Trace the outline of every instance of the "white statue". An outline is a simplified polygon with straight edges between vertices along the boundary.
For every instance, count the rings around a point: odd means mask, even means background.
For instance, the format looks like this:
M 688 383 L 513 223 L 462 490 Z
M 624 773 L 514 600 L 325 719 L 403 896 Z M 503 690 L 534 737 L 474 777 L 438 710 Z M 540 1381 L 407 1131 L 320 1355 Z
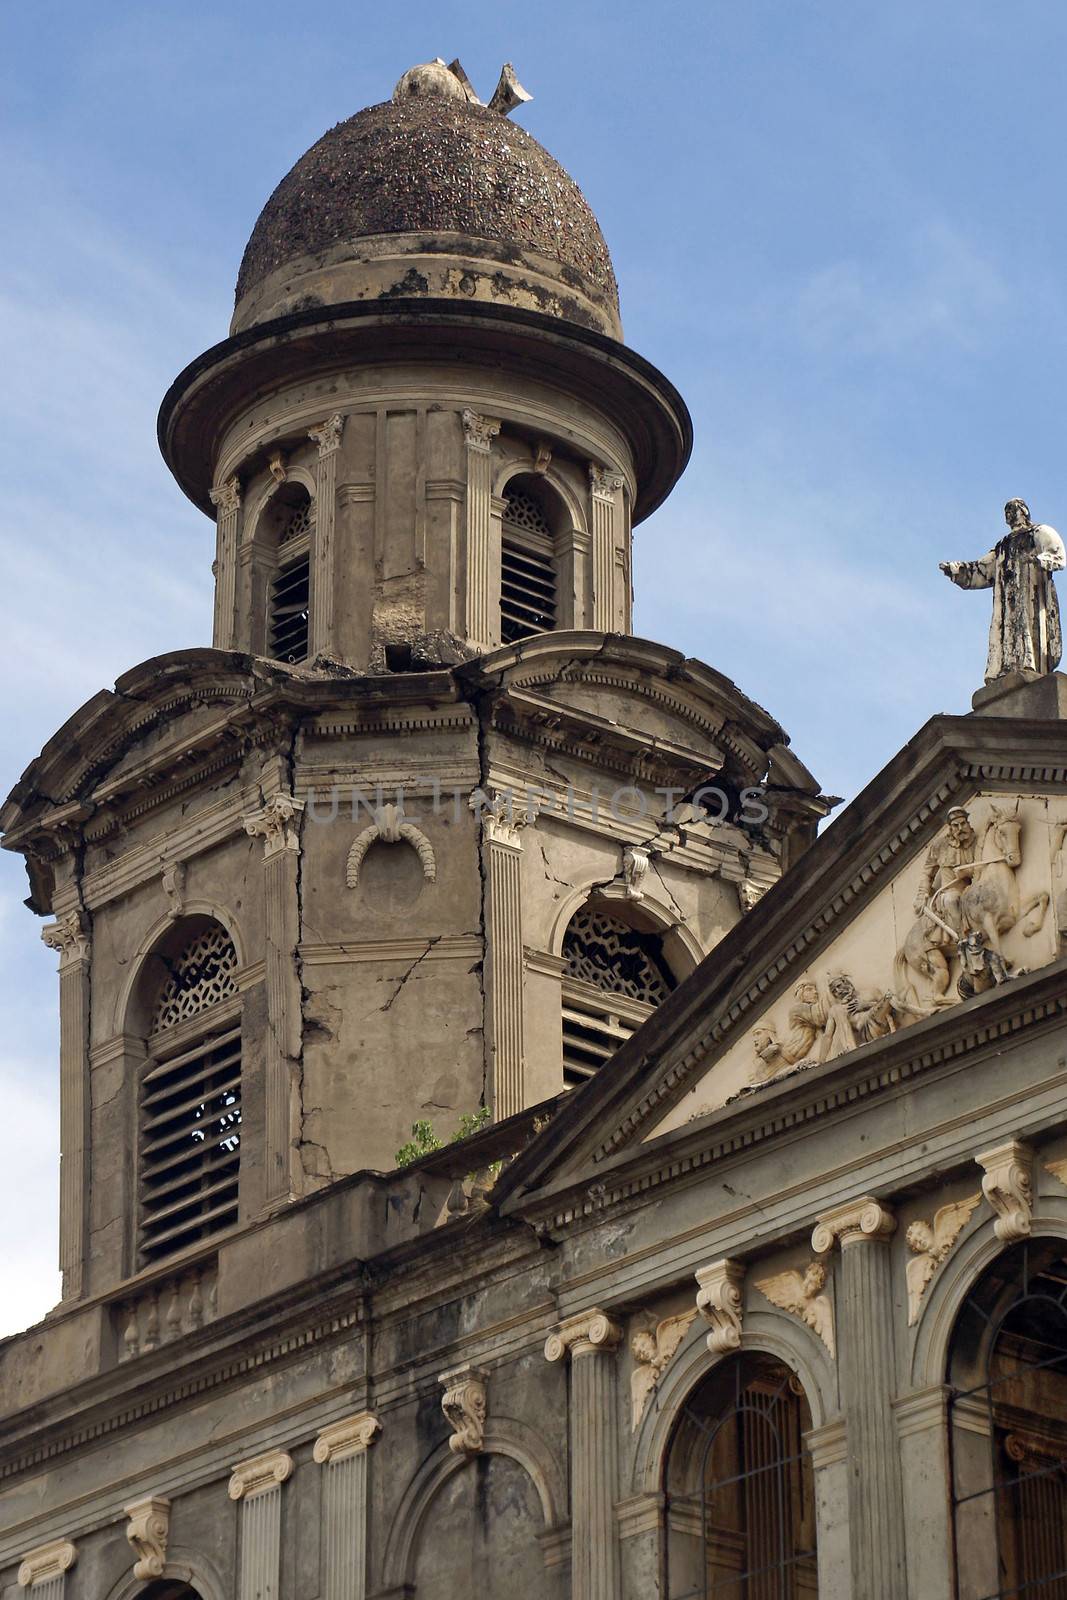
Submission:
M 1053 672 L 1061 660 L 1062 642 L 1058 603 L 1052 574 L 1067 565 L 1067 553 L 1060 535 L 1050 526 L 1032 524 L 1026 502 L 1014 498 L 1004 506 L 1009 532 L 986 556 L 974 561 L 940 563 L 940 569 L 958 586 L 969 589 L 994 588 L 994 600 L 985 678 L 988 683 L 1015 671 L 1040 674 Z

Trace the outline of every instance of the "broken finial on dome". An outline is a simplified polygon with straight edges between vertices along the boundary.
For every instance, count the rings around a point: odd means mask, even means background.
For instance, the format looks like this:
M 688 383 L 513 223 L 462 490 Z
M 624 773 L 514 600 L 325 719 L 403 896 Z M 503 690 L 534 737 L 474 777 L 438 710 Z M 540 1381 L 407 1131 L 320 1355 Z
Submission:
M 499 79 L 487 109 L 506 117 L 518 106 L 533 99 L 518 81 L 512 63 L 505 63 L 501 70 Z

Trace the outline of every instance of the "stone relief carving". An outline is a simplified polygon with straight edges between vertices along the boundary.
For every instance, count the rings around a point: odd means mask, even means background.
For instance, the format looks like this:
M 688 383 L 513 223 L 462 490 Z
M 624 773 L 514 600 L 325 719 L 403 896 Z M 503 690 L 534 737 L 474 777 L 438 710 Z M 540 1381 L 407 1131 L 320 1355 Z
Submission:
M 415 850 L 421 864 L 426 881 L 433 883 L 436 879 L 436 857 L 430 840 L 416 825 L 404 819 L 402 813 L 395 804 L 387 803 L 378 808 L 375 813 L 375 821 L 358 835 L 349 850 L 346 866 L 346 881 L 349 888 L 357 888 L 363 862 L 371 846 L 378 841 L 388 844 L 405 843 Z
M 890 981 L 882 984 L 844 969 L 829 973 L 823 981 L 808 976 L 796 985 L 784 1025 L 764 1017 L 748 1036 L 753 1056 L 747 1092 L 789 1072 L 825 1062 L 1003 984 L 1026 970 L 1005 955 L 1004 940 L 1015 935 L 1014 954 L 1043 930 L 1052 896 L 1047 888 L 1027 893 L 1019 886 L 1024 860 L 1032 863 L 1039 834 L 1037 820 L 1016 801 L 1012 805 L 989 802 L 975 825 L 976 807 L 953 806 L 922 861 L 912 907 L 916 918 L 893 957 Z M 1067 821 L 1052 824 L 1052 886 L 1057 872 L 1067 879 Z M 1056 913 L 1061 947 L 1067 938 L 1067 881 Z
M 706 1342 L 709 1352 L 715 1355 L 724 1354 L 740 1348 L 743 1316 L 743 1285 L 746 1269 L 742 1263 L 728 1257 L 695 1271 L 699 1287 L 695 1307 L 710 1327 Z
M 661 1320 L 652 1328 L 639 1329 L 631 1337 L 631 1350 L 636 1364 L 631 1377 L 631 1400 L 632 1432 L 637 1430 L 650 1397 L 697 1314 L 695 1308 Z
M 1033 523 L 1025 501 L 1015 499 L 1008 501 L 1003 511 L 1009 531 L 985 556 L 973 561 L 940 562 L 940 570 L 962 589 L 993 589 L 993 612 L 985 677 L 988 683 L 1015 671 L 1037 676 L 1053 672 L 1061 660 L 1062 642 L 1058 603 L 1052 574 L 1067 565 L 1067 554 L 1058 532 L 1047 525 Z
M 443 1412 L 454 1431 L 449 1441 L 450 1451 L 470 1458 L 481 1452 L 484 1442 L 484 1431 L 487 1412 L 487 1373 L 476 1366 L 465 1364 L 440 1375 L 439 1380 L 444 1389 L 441 1403 Z
M 1033 1153 L 1029 1146 L 1019 1140 L 1014 1140 L 976 1155 L 975 1160 L 983 1170 L 982 1189 L 997 1217 L 994 1226 L 994 1235 L 1004 1243 L 1012 1243 L 1029 1237 L 1032 1223 L 1033 1193 L 1032 1179 Z
M 947 1257 L 958 1236 L 981 1200 L 981 1193 L 946 1205 L 935 1212 L 932 1224 L 922 1220 L 911 1222 L 904 1237 L 914 1257 L 907 1264 L 905 1273 L 908 1298 L 908 1327 L 917 1323 L 922 1298 L 937 1269 Z
M 288 472 L 285 456 L 281 450 L 275 450 L 268 457 L 268 469 L 275 482 L 279 484 L 283 483 L 287 480 Z
M 134 1577 L 146 1581 L 162 1576 L 165 1568 L 171 1503 L 168 1498 L 149 1496 L 124 1507 L 124 1513 L 128 1519 L 127 1538 L 137 1555 L 133 1570 Z
M 757 1280 L 755 1286 L 766 1299 L 779 1308 L 799 1317 L 822 1341 L 831 1357 L 836 1358 L 833 1310 L 831 1299 L 824 1292 L 828 1278 L 827 1267 L 820 1261 L 814 1259 L 804 1271 L 789 1270 L 767 1279 Z

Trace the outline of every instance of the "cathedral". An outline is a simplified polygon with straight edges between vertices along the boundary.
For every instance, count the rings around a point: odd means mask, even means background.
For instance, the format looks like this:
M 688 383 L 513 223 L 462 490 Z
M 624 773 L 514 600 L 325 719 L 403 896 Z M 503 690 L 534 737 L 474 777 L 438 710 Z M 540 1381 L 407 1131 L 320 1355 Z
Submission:
M 839 815 L 775 719 L 712 666 L 632 634 L 631 535 L 678 483 L 692 446 L 689 412 L 672 383 L 624 342 L 613 261 L 579 187 L 512 115 L 529 98 L 508 66 L 484 103 L 457 61 L 407 71 L 389 98 L 327 131 L 269 197 L 243 253 L 230 333 L 179 374 L 159 411 L 159 447 L 179 487 L 216 526 L 213 641 L 136 665 L 49 737 L 0 810 L 4 845 L 26 859 L 30 906 L 59 962 L 62 1298 L 42 1322 L 0 1343 L 0 1597 L 16 1600 L 496 1600 L 1067 1600 L 1067 701 L 1054 582 L 1064 544 L 1017 499 L 989 555 L 942 564 L 957 587 L 992 590 L 991 656 L 969 716 L 935 715 Z

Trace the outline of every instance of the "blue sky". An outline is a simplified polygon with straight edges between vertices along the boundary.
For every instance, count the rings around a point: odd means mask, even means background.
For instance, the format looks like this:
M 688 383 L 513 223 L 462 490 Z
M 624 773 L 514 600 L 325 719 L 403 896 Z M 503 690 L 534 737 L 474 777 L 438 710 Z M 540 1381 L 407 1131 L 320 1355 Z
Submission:
M 323 0 L 303 12 L 275 2 L 38 4 L 6 9 L 0 29 L 0 191 L 6 234 L 0 265 L 2 611 L 9 685 L 0 737 L 0 786 L 5 790 L 70 711 L 141 658 L 210 640 L 212 527 L 171 484 L 154 445 L 157 402 L 180 367 L 226 332 L 242 246 L 270 189 L 327 126 L 388 95 L 404 68 L 422 59 L 459 56 L 484 97 L 508 58 L 535 99 L 517 117 L 582 183 L 614 254 L 628 341 L 676 382 L 695 416 L 695 458 L 672 500 L 636 533 L 636 630 L 712 662 L 775 714 L 828 791 L 851 796 L 935 711 L 965 712 L 984 665 L 988 597 L 955 591 L 937 572 L 938 559 L 982 554 L 998 535 L 1003 500 L 1022 494 L 1040 520 L 1067 524 L 1063 401 L 1067 242 L 1061 178 L 1067 9 L 1060 0 L 893 0 L 660 0 L 660 5 L 368 3 Z M 26 1324 L 53 1303 L 57 1130 L 55 965 L 26 909 L 21 862 L 0 859 L 3 1108 L 11 1140 L 0 1182 L 9 1227 L 0 1264 L 0 1331 Z

